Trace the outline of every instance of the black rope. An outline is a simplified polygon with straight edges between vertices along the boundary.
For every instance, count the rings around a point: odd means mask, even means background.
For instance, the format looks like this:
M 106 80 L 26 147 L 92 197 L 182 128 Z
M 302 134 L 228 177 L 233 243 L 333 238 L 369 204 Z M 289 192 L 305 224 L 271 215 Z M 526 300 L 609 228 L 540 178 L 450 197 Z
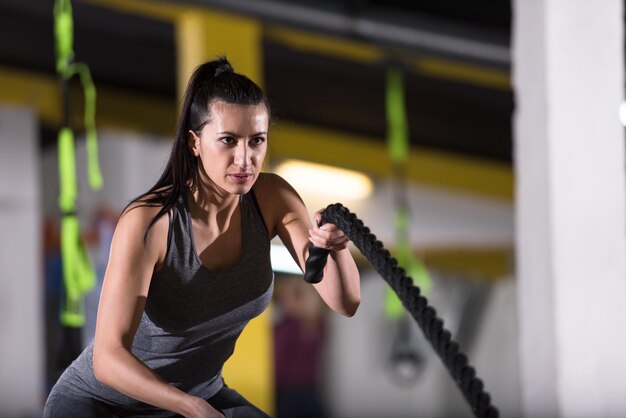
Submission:
M 469 404 L 476 417 L 493 418 L 498 417 L 498 411 L 491 403 L 490 395 L 484 391 L 483 383 L 476 375 L 475 369 L 469 364 L 467 356 L 461 352 L 458 343 L 452 340 L 450 332 L 444 328 L 443 321 L 437 317 L 435 309 L 429 306 L 426 298 L 422 296 L 420 290 L 405 273 L 404 269 L 399 266 L 397 262 L 356 215 L 340 204 L 336 203 L 328 206 L 322 213 L 322 223 L 332 223 L 342 230 L 388 283 L 398 296 L 404 306 L 416 321 L 446 367 Z M 319 282 L 322 278 L 322 272 L 329 252 L 311 245 L 306 265 L 305 280 L 311 283 Z

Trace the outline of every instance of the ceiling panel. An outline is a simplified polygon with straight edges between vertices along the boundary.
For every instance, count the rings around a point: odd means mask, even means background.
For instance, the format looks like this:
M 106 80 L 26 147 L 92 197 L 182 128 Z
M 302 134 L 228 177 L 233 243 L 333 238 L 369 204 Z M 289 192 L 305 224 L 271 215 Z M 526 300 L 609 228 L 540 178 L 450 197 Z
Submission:
M 276 43 L 265 41 L 264 46 L 264 70 L 266 87 L 276 116 L 280 119 L 288 119 L 363 134 L 384 141 L 386 131 L 385 108 L 385 77 L 387 65 L 382 62 L 368 64 L 297 51 Z M 513 109 L 512 91 L 493 89 L 421 75 L 414 72 L 405 72 L 405 96 L 411 145 L 505 162 L 511 162 L 511 120 Z
M 359 62 L 318 52 L 295 49 L 267 38 L 263 43 L 265 84 L 277 118 L 368 135 L 384 141 L 386 127 L 384 102 L 386 62 Z M 511 89 L 495 89 L 408 70 L 406 74 L 406 99 L 412 145 L 504 162 L 511 162 L 511 120 L 514 104 Z M 176 50 L 173 24 L 134 14 L 129 14 L 74 0 L 75 48 L 77 60 L 87 62 L 97 85 L 116 87 L 129 92 L 142 92 L 176 101 Z M 509 1 L 491 0 L 471 1 L 449 0 L 337 1 L 301 1 L 270 1 L 265 4 L 300 6 L 345 16 L 362 16 L 396 23 L 400 29 L 414 21 L 417 28 L 448 35 L 465 36 L 476 41 L 489 34 L 495 34 L 489 42 L 508 47 L 509 37 L 510 5 Z M 54 75 L 52 0 L 0 0 L 0 64 Z M 197 6 L 242 9 L 242 5 L 259 4 L 264 2 L 195 0 L 186 2 Z M 433 51 L 407 51 L 416 56 L 438 56 Z M 508 72 L 505 64 L 500 71 Z M 344 33 L 341 37 L 352 38 Z

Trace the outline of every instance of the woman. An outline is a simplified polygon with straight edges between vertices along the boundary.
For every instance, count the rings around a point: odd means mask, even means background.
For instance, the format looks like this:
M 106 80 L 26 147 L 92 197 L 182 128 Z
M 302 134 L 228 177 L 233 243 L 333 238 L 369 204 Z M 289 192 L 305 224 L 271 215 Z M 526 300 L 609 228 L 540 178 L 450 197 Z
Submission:
M 221 368 L 233 351 L 237 338 L 249 320 L 262 312 L 268 306 L 273 286 L 273 276 L 269 259 L 270 240 L 277 234 L 303 268 L 309 242 L 330 250 L 324 280 L 315 286 L 322 298 L 334 310 L 349 317 L 354 314 L 360 301 L 359 275 L 348 249 L 348 238 L 334 225 L 312 226 L 305 207 L 295 191 L 279 176 L 260 172 L 267 148 L 269 119 L 269 106 L 262 90 L 245 76 L 235 73 L 225 57 L 200 65 L 189 81 L 170 159 L 161 177 L 150 190 L 133 201 L 123 212 L 115 231 L 101 296 L 94 341 L 65 372 L 49 395 L 44 416 L 49 417 L 175 416 L 196 417 L 264 417 L 268 416 L 223 383 Z

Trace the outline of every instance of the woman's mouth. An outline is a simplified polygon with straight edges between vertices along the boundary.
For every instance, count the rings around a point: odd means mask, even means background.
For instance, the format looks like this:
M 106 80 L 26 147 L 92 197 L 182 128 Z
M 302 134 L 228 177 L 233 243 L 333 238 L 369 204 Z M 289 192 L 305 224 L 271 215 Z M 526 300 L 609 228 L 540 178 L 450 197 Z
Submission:
M 234 183 L 239 184 L 244 184 L 246 183 L 253 177 L 252 174 L 246 173 L 238 173 L 234 174 L 229 174 L 229 176 Z

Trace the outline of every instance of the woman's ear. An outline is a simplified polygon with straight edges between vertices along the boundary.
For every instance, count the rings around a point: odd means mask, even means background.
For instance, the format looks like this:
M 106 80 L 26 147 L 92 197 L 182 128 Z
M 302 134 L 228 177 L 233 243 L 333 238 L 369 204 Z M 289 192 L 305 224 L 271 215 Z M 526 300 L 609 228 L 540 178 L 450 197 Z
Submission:
M 192 154 L 197 157 L 199 156 L 199 143 L 200 139 L 197 135 L 193 130 L 189 130 L 188 133 L 187 137 L 187 141 L 188 147 Z

